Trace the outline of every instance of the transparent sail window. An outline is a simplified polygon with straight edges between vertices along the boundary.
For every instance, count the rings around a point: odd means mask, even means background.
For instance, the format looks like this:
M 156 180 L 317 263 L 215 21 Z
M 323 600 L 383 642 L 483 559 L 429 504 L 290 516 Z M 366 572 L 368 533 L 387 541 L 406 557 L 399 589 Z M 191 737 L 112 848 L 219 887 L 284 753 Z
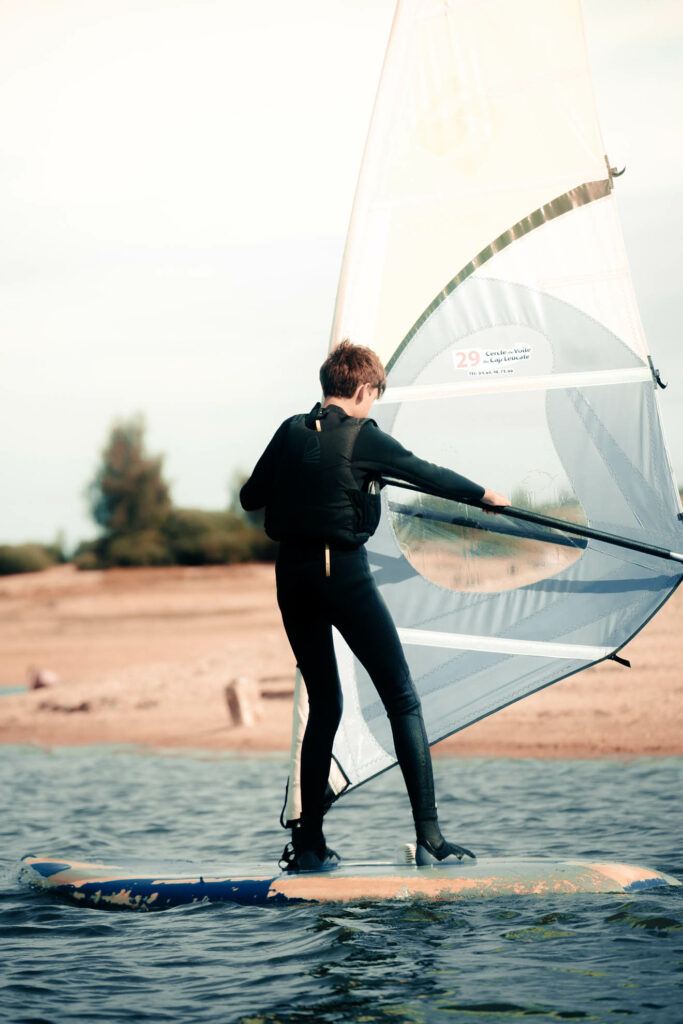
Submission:
M 445 380 L 491 382 L 492 393 L 463 394 L 421 401 L 406 401 L 398 409 L 393 427 L 394 436 L 418 456 L 428 450 L 431 460 L 509 496 L 513 505 L 584 525 L 585 515 L 553 442 L 546 412 L 546 390 L 538 385 L 538 378 L 552 379 L 552 349 L 541 333 L 514 325 L 478 332 L 470 341 L 442 351 L 414 382 L 415 388 Z M 385 496 L 394 531 L 401 550 L 416 570 L 437 584 L 456 591 L 490 592 L 515 588 L 552 576 L 577 560 L 586 546 L 583 540 L 485 513 L 466 505 L 390 487 Z M 496 389 L 501 380 L 533 378 L 534 386 L 528 390 L 501 392 Z

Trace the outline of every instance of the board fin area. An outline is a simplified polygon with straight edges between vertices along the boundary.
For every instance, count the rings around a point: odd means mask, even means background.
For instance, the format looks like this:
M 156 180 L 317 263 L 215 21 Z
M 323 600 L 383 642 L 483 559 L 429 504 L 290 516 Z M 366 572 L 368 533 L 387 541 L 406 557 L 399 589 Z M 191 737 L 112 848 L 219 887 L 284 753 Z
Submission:
M 265 864 L 206 864 L 184 861 L 157 861 L 128 858 L 93 861 L 29 854 L 21 859 L 19 880 L 32 888 L 83 907 L 111 910 L 121 909 L 150 911 L 203 902 L 234 902 L 246 905 L 401 900 L 445 901 L 481 897 L 602 893 L 633 893 L 656 887 L 681 885 L 677 879 L 654 869 L 617 863 L 543 858 L 481 858 L 474 862 L 420 868 L 409 864 L 343 862 L 335 871 L 291 873 L 279 872 Z

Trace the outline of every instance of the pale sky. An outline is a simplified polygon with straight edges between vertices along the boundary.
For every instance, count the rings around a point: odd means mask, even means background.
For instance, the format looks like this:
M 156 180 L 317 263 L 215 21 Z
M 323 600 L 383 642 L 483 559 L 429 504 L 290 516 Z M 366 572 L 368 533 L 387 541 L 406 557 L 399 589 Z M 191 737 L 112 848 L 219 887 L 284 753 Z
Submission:
M 326 352 L 342 250 L 368 123 L 394 7 L 394 0 L 262 0 L 257 5 L 228 0 L 0 0 L 0 543 L 51 539 L 62 528 L 70 544 L 96 534 L 82 497 L 114 419 L 140 411 L 146 418 L 149 451 L 162 454 L 176 505 L 224 508 L 232 471 L 250 468 L 280 420 L 318 399 L 317 369 Z M 682 237 L 683 9 L 677 0 L 584 0 L 584 13 L 600 119 L 610 160 L 628 169 L 616 193 L 639 306 L 654 361 L 671 385 L 659 398 L 677 479 L 683 483 L 683 351 L 678 340 L 683 309 L 678 273 Z

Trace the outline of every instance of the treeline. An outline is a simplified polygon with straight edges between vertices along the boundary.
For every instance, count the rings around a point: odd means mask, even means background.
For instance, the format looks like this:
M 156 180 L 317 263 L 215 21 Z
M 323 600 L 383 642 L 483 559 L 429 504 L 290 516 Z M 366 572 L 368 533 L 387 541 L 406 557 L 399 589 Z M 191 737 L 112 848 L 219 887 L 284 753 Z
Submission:
M 239 480 L 235 481 L 227 509 L 214 511 L 176 507 L 171 500 L 169 487 L 162 477 L 163 456 L 149 456 L 145 449 L 144 424 L 141 416 L 114 424 L 93 480 L 88 485 L 86 495 L 92 517 L 101 529 L 96 540 L 81 542 L 69 560 L 61 540 L 52 545 L 30 544 L 0 546 L 0 574 L 36 571 L 70 560 L 83 570 L 103 569 L 113 567 L 226 564 L 251 560 L 269 561 L 275 557 L 275 545 L 265 534 L 260 516 L 246 515 L 239 506 Z

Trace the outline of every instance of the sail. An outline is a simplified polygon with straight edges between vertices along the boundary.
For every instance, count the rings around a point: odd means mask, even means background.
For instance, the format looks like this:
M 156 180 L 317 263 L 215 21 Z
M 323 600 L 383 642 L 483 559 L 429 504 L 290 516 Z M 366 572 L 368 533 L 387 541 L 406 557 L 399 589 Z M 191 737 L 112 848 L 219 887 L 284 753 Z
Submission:
M 514 504 L 678 551 L 683 547 L 681 508 L 663 437 L 649 356 L 634 295 L 596 112 L 578 0 L 399 0 L 360 174 L 341 274 L 331 345 L 346 337 L 376 350 L 387 367 L 388 391 L 372 412 L 379 425 L 415 453 L 512 497 Z M 396 622 L 422 703 L 430 743 L 455 732 L 520 698 L 612 655 L 643 627 L 681 580 L 681 565 L 593 540 L 553 542 L 553 534 L 534 535 L 450 502 L 385 487 L 381 527 L 366 547 L 375 578 Z M 335 792 L 357 785 L 396 762 L 389 724 L 373 685 L 340 636 L 334 636 L 346 704 L 335 744 Z

